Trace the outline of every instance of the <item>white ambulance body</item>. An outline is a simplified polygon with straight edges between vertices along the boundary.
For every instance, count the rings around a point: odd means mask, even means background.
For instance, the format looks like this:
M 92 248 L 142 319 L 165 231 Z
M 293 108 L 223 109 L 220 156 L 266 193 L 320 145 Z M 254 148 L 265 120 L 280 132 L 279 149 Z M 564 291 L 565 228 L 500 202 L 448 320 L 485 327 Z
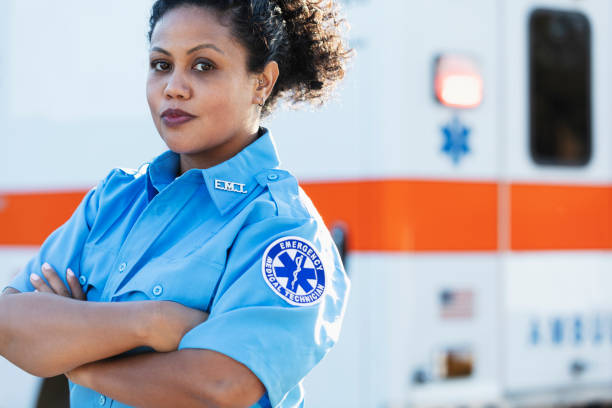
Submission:
M 344 5 L 351 28 L 351 44 L 358 53 L 332 104 L 317 112 L 280 110 L 266 122 L 276 139 L 285 165 L 295 173 L 346 251 L 346 268 L 353 282 L 340 343 L 306 379 L 307 408 L 491 405 L 565 405 L 612 401 L 612 218 L 612 150 L 611 95 L 612 3 L 607 0 L 399 0 L 395 1 L 347 0 Z M 151 0 L 92 2 L 71 1 L 9 0 L 0 3 L 0 88 L 6 96 L 0 103 L 0 246 L 1 284 L 6 283 L 35 252 L 47 229 L 64 221 L 85 191 L 114 167 L 136 167 L 165 149 L 152 124 L 143 92 L 147 65 L 145 24 Z M 33 407 L 39 395 L 41 382 L 6 363 L 0 364 L 0 407 Z

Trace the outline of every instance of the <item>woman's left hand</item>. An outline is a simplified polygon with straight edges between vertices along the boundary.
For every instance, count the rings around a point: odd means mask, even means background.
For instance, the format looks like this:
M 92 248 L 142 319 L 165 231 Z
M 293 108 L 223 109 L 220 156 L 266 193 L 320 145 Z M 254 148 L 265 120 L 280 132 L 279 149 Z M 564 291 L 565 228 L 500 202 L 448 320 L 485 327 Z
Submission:
M 46 261 L 42 266 L 41 270 L 43 275 L 49 283 L 48 286 L 39 275 L 32 273 L 30 276 L 30 282 L 38 292 L 49 293 L 72 298 L 79 300 L 86 300 L 86 297 L 77 278 L 70 268 L 67 269 L 66 274 L 66 280 L 68 283 L 69 287 L 66 286 L 57 273 Z

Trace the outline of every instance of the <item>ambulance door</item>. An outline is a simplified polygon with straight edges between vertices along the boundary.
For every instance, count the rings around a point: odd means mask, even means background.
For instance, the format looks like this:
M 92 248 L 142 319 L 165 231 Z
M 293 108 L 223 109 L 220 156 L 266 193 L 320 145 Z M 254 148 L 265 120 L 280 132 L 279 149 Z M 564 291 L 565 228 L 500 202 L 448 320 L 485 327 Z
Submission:
M 400 256 L 388 257 L 387 312 L 393 319 L 392 329 L 380 333 L 377 340 L 389 350 L 388 367 L 392 378 L 388 380 L 394 387 L 386 402 L 391 406 L 453 406 L 496 403 L 498 395 L 499 371 L 497 288 L 498 282 L 497 180 L 500 170 L 499 149 L 500 137 L 498 123 L 500 94 L 498 90 L 500 79 L 499 2 L 487 0 L 469 0 L 453 1 L 438 0 L 423 2 L 398 2 L 391 9 L 400 15 L 390 25 L 405 25 L 405 45 L 400 52 L 405 62 L 401 89 L 408 92 L 392 109 L 403 113 L 404 120 L 397 124 L 397 148 L 390 154 L 391 158 L 403 156 L 403 160 L 386 160 L 387 175 L 401 178 L 406 181 L 407 198 L 399 219 L 406 224 L 406 235 L 412 240 Z M 404 401 L 398 399 L 401 385 Z
M 528 400 L 536 395 L 548 395 L 551 403 L 577 402 L 587 391 L 592 399 L 612 397 L 612 305 L 610 203 L 611 165 L 610 88 L 610 65 L 612 3 L 606 0 L 557 1 L 509 0 L 503 3 L 504 27 L 503 55 L 505 108 L 503 117 L 504 155 L 501 203 L 503 276 L 501 301 L 503 305 L 502 325 L 503 386 L 507 398 Z

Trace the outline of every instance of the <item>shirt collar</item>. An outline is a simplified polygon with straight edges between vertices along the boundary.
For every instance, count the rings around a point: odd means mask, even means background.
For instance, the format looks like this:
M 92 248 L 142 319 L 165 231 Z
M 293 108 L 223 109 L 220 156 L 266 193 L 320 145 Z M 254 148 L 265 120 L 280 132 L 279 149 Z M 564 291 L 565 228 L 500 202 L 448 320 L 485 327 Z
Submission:
M 198 182 L 204 182 L 213 201 L 222 215 L 228 211 L 249 195 L 259 185 L 255 176 L 263 170 L 279 168 L 280 162 L 275 143 L 268 129 L 262 128 L 263 134 L 233 157 L 217 165 L 207 169 L 192 169 L 177 177 L 179 166 L 179 154 L 169 150 L 163 153 L 153 160 L 147 170 L 147 188 L 150 198 L 175 180 L 183 179 Z
M 147 167 L 147 189 L 151 192 L 152 189 L 154 194 L 163 190 L 168 184 L 172 183 L 178 174 L 179 164 L 179 156 L 175 153 L 169 150 L 168 150 L 153 160 L 153 162 Z

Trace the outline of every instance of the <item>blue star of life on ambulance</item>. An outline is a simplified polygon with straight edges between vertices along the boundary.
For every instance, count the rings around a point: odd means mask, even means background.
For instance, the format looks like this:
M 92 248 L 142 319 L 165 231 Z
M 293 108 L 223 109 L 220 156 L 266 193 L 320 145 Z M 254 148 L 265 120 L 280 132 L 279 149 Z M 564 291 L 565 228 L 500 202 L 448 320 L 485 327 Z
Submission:
M 469 153 L 470 149 L 468 143 L 468 138 L 471 132 L 471 130 L 461 123 L 461 122 L 456 115 L 453 119 L 442 128 L 442 132 L 444 136 L 444 144 L 442 148 L 442 152 L 449 155 L 455 164 L 459 164 L 462 157 Z
M 303 268 L 306 257 L 302 253 L 297 252 L 294 259 L 286 252 L 279 254 L 279 259 L 283 265 L 274 267 L 275 273 L 277 277 L 289 278 L 287 288 L 296 294 L 298 287 L 300 287 L 307 293 L 311 292 L 314 289 L 308 280 L 316 279 L 316 271 L 312 268 Z

